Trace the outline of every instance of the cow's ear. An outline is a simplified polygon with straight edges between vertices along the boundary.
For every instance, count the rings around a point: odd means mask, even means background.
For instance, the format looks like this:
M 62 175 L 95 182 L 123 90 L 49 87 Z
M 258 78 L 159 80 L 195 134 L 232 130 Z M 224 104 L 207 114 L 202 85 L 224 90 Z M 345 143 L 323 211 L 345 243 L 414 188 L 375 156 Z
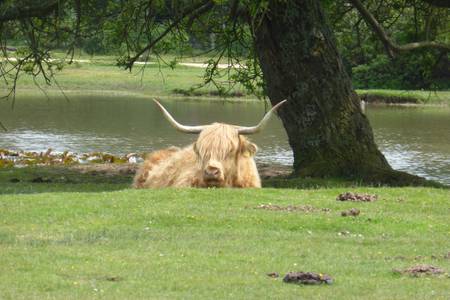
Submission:
M 248 150 L 252 156 L 254 156 L 258 150 L 257 145 L 253 143 L 249 142 L 248 145 Z
M 242 143 L 241 153 L 242 153 L 244 157 L 250 157 L 255 155 L 258 149 L 256 145 L 256 144 L 246 141 Z
M 198 151 L 196 143 L 193 143 L 193 149 L 196 154 L 198 154 Z

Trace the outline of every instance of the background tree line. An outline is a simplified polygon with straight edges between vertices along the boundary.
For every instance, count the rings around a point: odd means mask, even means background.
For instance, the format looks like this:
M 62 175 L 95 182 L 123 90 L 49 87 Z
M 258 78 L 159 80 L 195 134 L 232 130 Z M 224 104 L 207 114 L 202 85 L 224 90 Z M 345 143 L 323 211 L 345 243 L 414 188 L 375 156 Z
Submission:
M 382 42 L 375 36 L 362 17 L 348 1 L 324 1 L 324 7 L 335 34 L 338 48 L 342 56 L 347 72 L 351 75 L 354 88 L 419 89 L 450 89 L 450 62 L 448 53 L 433 49 L 424 49 L 402 54 L 392 58 L 384 51 Z M 62 30 L 58 30 L 58 38 L 47 39 L 50 47 L 66 51 L 74 46 L 90 55 L 124 55 L 129 48 L 139 48 L 139 35 L 145 31 L 130 30 L 126 33 L 127 19 L 135 14 L 139 7 L 125 9 L 124 1 L 94 0 L 96 1 L 79 1 L 79 9 L 83 11 L 83 18 L 79 20 L 78 26 L 84 28 L 74 41 L 70 35 L 70 30 L 64 31 L 64 25 L 69 28 L 77 23 L 76 5 L 65 11 L 59 25 Z M 434 40 L 448 43 L 450 39 L 450 10 L 441 8 L 420 0 L 365 0 L 364 4 L 389 34 L 392 39 L 404 44 L 422 40 Z M 178 28 L 175 34 L 172 32 L 152 49 L 153 54 L 176 54 L 194 55 L 202 53 L 217 54 L 218 35 L 214 32 L 215 25 L 211 17 L 203 23 L 201 30 L 195 23 L 183 28 Z M 175 1 L 152 1 L 160 4 L 155 7 L 154 21 L 159 28 L 154 32 L 163 31 L 167 21 L 180 5 Z M 23 35 L 23 25 L 14 24 L 4 24 L 1 40 L 18 47 L 23 46 L 27 37 Z M 250 54 L 247 46 L 251 36 L 243 34 L 246 43 L 233 45 L 235 52 L 244 58 Z M 27 1 L 15 1 L 14 6 L 27 5 Z M 143 26 L 145 21 L 136 19 L 134 26 Z M 134 40 L 137 45 L 129 45 L 126 40 Z M 124 35 L 131 35 L 125 40 Z M 3 1 L 6 7 L 8 1 Z

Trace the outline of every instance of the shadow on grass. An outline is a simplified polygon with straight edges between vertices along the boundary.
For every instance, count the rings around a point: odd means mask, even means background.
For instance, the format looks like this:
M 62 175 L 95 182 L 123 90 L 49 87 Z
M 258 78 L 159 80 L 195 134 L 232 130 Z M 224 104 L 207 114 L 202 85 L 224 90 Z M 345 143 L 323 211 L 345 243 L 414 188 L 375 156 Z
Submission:
M 410 181 L 400 181 L 387 184 L 382 182 L 378 183 L 371 182 L 355 179 L 329 178 L 316 178 L 294 177 L 278 177 L 269 179 L 263 180 L 263 187 L 278 188 L 301 189 L 338 188 L 345 187 L 353 188 L 356 187 L 429 187 L 435 188 L 450 189 L 450 187 L 442 184 L 438 182 L 424 179 L 418 182 Z
M 112 191 L 125 189 L 131 187 L 133 174 L 110 174 L 98 172 L 91 172 L 87 173 L 76 169 L 65 167 L 27 167 L 25 168 L 6 168 L 0 169 L 0 194 L 24 194 L 54 192 L 95 192 Z
M 0 194 L 24 194 L 58 192 L 101 192 L 122 190 L 130 188 L 134 174 L 133 171 L 123 173 L 93 170 L 88 171 L 78 168 L 55 166 L 50 167 L 3 168 L 0 169 Z M 262 186 L 266 188 L 311 189 L 345 187 L 351 188 L 358 187 L 372 187 L 389 186 L 381 184 L 369 184 L 366 182 L 355 180 L 349 180 L 338 178 L 309 178 L 280 176 L 262 180 Z M 424 180 L 423 184 L 401 184 L 392 186 L 423 186 L 439 188 L 450 189 L 450 187 L 436 182 Z

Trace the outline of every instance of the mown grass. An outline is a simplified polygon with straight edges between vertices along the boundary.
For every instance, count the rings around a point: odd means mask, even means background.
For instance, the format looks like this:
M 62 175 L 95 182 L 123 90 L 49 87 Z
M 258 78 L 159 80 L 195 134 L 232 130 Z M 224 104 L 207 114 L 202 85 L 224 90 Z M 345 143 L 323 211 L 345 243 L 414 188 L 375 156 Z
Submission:
M 450 261 L 445 256 L 450 250 L 448 212 L 449 190 L 426 188 L 386 188 L 348 187 L 309 189 L 186 189 L 132 190 L 128 188 L 130 176 L 83 175 L 58 169 L 4 169 L 0 171 L 0 246 L 0 299 L 89 299 L 98 297 L 108 299 L 354 299 L 448 299 L 450 284 L 448 275 L 416 278 L 395 274 L 391 270 L 426 263 L 450 270 Z M 330 274 L 335 282 L 328 286 L 298 286 L 283 283 L 281 278 L 272 279 L 265 273 L 278 272 L 282 276 L 289 271 L 309 271 Z M 337 194 L 350 190 L 378 194 L 380 200 L 370 203 L 352 203 L 335 201 Z M 311 212 L 270 211 L 255 208 L 268 203 L 279 205 L 309 205 L 317 209 Z M 353 207 L 359 208 L 362 214 L 357 217 L 341 217 L 339 212 Z M 51 182 L 31 183 L 38 176 Z
M 226 77 L 218 81 L 225 85 L 225 92 L 218 92 L 216 87 L 211 84 L 206 87 L 191 89 L 203 83 L 204 70 L 200 68 L 177 65 L 174 69 L 166 65 L 150 64 L 145 66 L 144 72 L 141 72 L 143 65 L 136 65 L 131 73 L 116 66 L 116 58 L 112 56 L 99 56 L 93 57 L 81 56 L 75 58 L 83 60 L 89 60 L 90 62 L 75 62 L 71 65 L 65 66 L 63 70 L 56 73 L 57 86 L 54 82 L 50 87 L 46 85 L 40 77 L 37 81 L 41 87 L 49 93 L 59 92 L 60 88 L 66 93 L 113 93 L 128 94 L 138 96 L 146 95 L 159 96 L 206 97 L 211 100 L 211 96 L 230 97 L 237 99 L 255 99 L 253 95 L 248 95 L 241 85 L 231 86 Z M 414 102 L 420 104 L 448 104 L 450 100 L 450 91 L 414 91 L 392 90 L 356 90 L 361 95 L 379 96 L 379 101 L 405 102 Z M 18 94 L 39 91 L 32 76 L 23 74 L 18 81 Z M 201 63 L 207 61 L 206 56 L 189 60 Z M 6 92 L 8 88 L 3 83 L 0 87 Z M 165 61 L 170 61 L 174 57 L 166 57 Z M 187 62 L 187 59 L 183 59 L 179 62 Z M 386 101 L 386 97 L 391 98 Z
M 73 92 L 92 93 L 99 93 L 118 92 L 130 94 L 159 96 L 168 95 L 172 95 L 175 89 L 188 90 L 192 87 L 202 83 L 203 70 L 199 68 L 195 68 L 183 66 L 178 66 L 174 69 L 166 66 L 149 65 L 145 67 L 144 73 L 138 72 L 141 66 L 137 66 L 132 72 L 125 71 L 115 66 L 111 65 L 80 63 L 75 63 L 74 65 L 68 66 L 56 75 L 57 81 L 62 90 L 67 93 Z M 23 75 L 18 82 L 19 91 L 30 89 L 35 91 L 37 88 L 32 77 L 28 75 Z M 46 86 L 42 81 L 40 86 L 51 91 L 58 91 L 58 87 L 54 85 L 50 87 Z M 211 86 L 201 88 L 205 93 L 215 89 Z
M 17 95 L 30 92 L 51 93 L 66 93 L 101 94 L 116 93 L 134 95 L 169 96 L 177 96 L 208 97 L 216 95 L 224 97 L 229 93 L 241 96 L 246 94 L 241 85 L 233 85 L 224 78 L 217 81 L 224 86 L 224 93 L 218 93 L 216 87 L 212 84 L 203 86 L 204 69 L 179 65 L 173 68 L 163 64 L 136 65 L 131 72 L 117 67 L 113 61 L 103 57 L 101 59 L 90 62 L 75 62 L 70 65 L 66 65 L 61 71 L 55 72 L 56 81 L 47 86 L 42 77 L 36 79 L 28 74 L 22 74 L 17 83 Z M 2 83 L 0 87 L 6 93 L 9 88 Z

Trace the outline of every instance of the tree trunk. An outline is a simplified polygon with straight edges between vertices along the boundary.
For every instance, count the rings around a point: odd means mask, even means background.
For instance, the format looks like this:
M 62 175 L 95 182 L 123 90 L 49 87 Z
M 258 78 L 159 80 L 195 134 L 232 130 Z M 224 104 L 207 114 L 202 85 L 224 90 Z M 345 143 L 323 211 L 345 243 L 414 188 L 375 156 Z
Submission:
M 378 149 L 374 141 L 372 130 L 366 117 L 361 110 L 359 98 L 352 89 L 350 78 L 346 73 L 335 43 L 334 37 L 326 21 L 320 1 L 312 0 L 304 0 L 282 1 L 270 0 L 267 13 L 262 19 L 254 34 L 256 50 L 264 76 L 267 93 L 273 105 L 287 97 L 288 101 L 279 111 L 279 115 L 287 132 L 289 142 L 294 154 L 294 174 L 300 176 L 329 177 L 339 176 L 358 178 L 374 182 L 398 182 L 412 181 L 421 181 L 419 177 L 392 170 L 382 153 Z

